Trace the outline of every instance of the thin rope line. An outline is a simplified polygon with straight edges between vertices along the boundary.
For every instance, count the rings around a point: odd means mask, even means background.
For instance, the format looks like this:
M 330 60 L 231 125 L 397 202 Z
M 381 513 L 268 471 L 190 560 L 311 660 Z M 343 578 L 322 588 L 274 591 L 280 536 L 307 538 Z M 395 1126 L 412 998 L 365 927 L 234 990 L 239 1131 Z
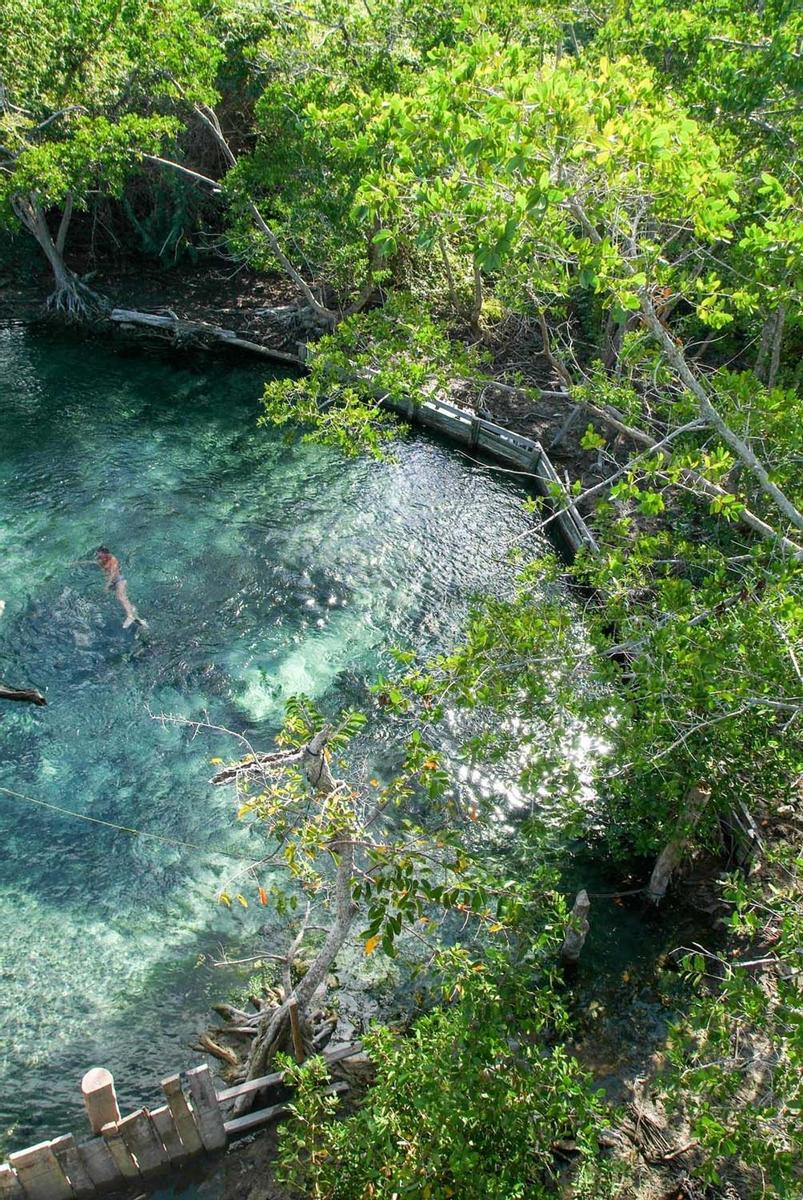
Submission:
M 227 858 L 236 861 L 247 861 L 256 866 L 251 855 L 239 855 L 226 851 L 211 850 L 194 843 L 172 838 L 168 836 L 141 830 L 83 814 L 70 809 L 37 799 L 0 785 L 0 792 L 12 797 L 49 810 L 87 822 L 99 825 L 135 836 L 150 838 L 168 844 L 194 850 L 205 855 Z M 636 895 L 646 891 L 646 886 L 622 891 L 603 893 L 587 893 L 590 899 L 605 899 Z M 556 889 L 560 894 L 573 895 L 578 889 Z
M 28 796 L 0 785 L 0 792 L 12 797 L 49 810 L 87 822 L 99 825 L 135 836 L 150 838 L 168 844 L 194 850 L 209 856 L 215 855 L 238 861 L 250 861 L 252 856 L 240 855 L 220 850 L 211 850 L 207 847 L 163 835 L 125 826 L 99 818 L 94 817 Z

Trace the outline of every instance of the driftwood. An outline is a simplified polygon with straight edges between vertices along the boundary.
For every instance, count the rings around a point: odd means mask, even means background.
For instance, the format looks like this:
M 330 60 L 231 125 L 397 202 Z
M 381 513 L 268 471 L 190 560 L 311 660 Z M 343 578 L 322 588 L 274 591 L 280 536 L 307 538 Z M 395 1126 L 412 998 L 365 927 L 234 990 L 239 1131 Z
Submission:
M 210 1054 L 231 1067 L 236 1067 L 240 1065 L 240 1060 L 236 1053 L 214 1041 L 208 1034 L 201 1034 L 198 1038 L 198 1048 Z
M 240 337 L 235 331 L 216 326 L 205 322 L 184 320 L 171 313 L 157 314 L 125 309 L 114 309 L 109 315 L 109 321 L 122 327 L 130 326 L 155 330 L 164 330 L 177 343 L 192 341 L 209 341 L 260 355 L 267 358 L 297 366 L 304 365 L 297 356 Z
M 0 700 L 5 700 L 31 703 L 38 706 L 42 706 L 47 704 L 46 698 L 37 690 L 32 688 L 28 689 L 10 688 L 0 684 Z

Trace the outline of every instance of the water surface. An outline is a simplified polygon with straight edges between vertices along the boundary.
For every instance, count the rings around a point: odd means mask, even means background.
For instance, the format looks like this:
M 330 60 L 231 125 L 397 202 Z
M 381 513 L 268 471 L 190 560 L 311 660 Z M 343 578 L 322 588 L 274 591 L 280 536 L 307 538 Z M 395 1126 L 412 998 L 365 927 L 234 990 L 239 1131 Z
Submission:
M 48 696 L 48 708 L 5 704 L 0 711 L 0 785 L 20 795 L 0 794 L 0 1131 L 7 1150 L 83 1126 L 77 1086 L 88 1065 L 111 1068 L 124 1109 L 154 1099 L 159 1077 L 199 1061 L 187 1045 L 207 1021 L 209 1000 L 225 994 L 225 982 L 205 962 L 223 944 L 238 946 L 263 918 L 257 909 L 226 911 L 213 898 L 228 876 L 260 853 L 259 835 L 235 823 L 231 797 L 208 787 L 209 757 L 232 752 L 223 739 L 152 719 L 162 713 L 221 724 L 269 745 L 289 694 L 305 691 L 328 711 L 360 702 L 393 642 L 433 649 L 454 640 L 472 595 L 508 586 L 499 546 L 526 526 L 517 478 L 483 469 L 426 436 L 402 441 L 395 464 L 343 459 L 332 451 L 285 441 L 255 426 L 265 369 L 117 355 L 105 347 L 10 328 L 0 329 L 0 596 L 7 604 L 0 622 L 0 679 L 37 686 Z M 132 599 L 150 625 L 145 635 L 121 629 L 122 613 L 93 566 L 75 565 L 103 541 L 120 557 Z M 375 728 L 366 739 L 366 768 L 391 752 L 388 731 Z M 71 809 L 85 817 L 159 834 L 162 842 L 70 817 L 30 801 Z

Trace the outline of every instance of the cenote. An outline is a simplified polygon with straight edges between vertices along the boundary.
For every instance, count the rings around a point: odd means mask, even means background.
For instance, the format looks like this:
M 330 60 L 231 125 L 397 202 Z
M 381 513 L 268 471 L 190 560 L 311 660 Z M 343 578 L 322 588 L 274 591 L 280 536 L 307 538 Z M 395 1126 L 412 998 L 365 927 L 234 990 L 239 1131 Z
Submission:
M 232 752 L 224 739 L 153 720 L 159 713 L 210 721 L 270 745 L 289 694 L 307 692 L 328 712 L 361 701 L 394 642 L 434 650 L 455 639 L 472 595 L 507 587 L 511 578 L 499 546 L 528 523 L 516 477 L 489 471 L 431 439 L 414 435 L 400 442 L 394 462 L 347 460 L 328 450 L 285 440 L 255 425 L 266 368 L 116 354 L 107 347 L 12 327 L 0 330 L 0 535 L 2 539 L 0 675 L 6 683 L 35 685 L 47 694 L 48 708 L 6 704 L 0 716 L 0 817 L 3 851 L 0 885 L 0 1125 L 5 1151 L 84 1126 L 78 1082 L 88 1065 L 106 1065 L 114 1073 L 123 1110 L 154 1099 L 159 1077 L 199 1061 L 188 1045 L 208 1020 L 209 1003 L 225 994 L 227 978 L 207 965 L 224 943 L 232 954 L 266 918 L 257 906 L 229 911 L 215 903 L 215 894 L 233 872 L 260 855 L 259 835 L 236 821 L 231 797 L 209 787 L 209 757 Z M 103 541 L 120 557 L 132 599 L 150 625 L 142 634 L 121 629 L 122 615 L 95 566 L 79 565 Z M 376 728 L 361 740 L 364 772 L 380 770 L 389 749 L 387 732 Z M 156 837 L 134 836 L 110 825 L 145 831 Z M 47 805 L 73 810 L 92 821 L 68 816 Z

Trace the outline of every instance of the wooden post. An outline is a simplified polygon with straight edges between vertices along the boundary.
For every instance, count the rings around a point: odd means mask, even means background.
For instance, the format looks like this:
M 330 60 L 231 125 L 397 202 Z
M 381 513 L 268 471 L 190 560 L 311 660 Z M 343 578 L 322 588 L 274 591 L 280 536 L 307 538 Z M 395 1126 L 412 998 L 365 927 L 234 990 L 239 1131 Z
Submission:
M 227 1136 L 215 1089 L 210 1076 L 208 1065 L 205 1064 L 187 1072 L 187 1079 L 199 1132 L 205 1149 L 212 1152 L 222 1149 L 227 1143 Z
M 93 1133 L 99 1134 L 107 1123 L 120 1121 L 120 1113 L 112 1074 L 104 1068 L 93 1068 L 84 1075 L 81 1086 L 86 1110 Z
M 298 1011 L 298 1003 L 296 997 L 291 997 L 288 1002 L 288 1005 L 294 1050 L 294 1056 L 299 1064 L 303 1063 L 305 1059 L 305 1053 Z
M 77 1153 L 82 1164 L 98 1192 L 104 1192 L 121 1187 L 125 1181 L 103 1137 L 97 1137 L 77 1145 Z
M 164 1105 L 150 1112 L 150 1117 L 157 1134 L 167 1154 L 171 1164 L 179 1164 L 188 1158 L 188 1152 L 182 1142 L 172 1113 L 168 1105 Z
M 52 1149 L 62 1169 L 69 1179 L 75 1196 L 80 1198 L 96 1195 L 96 1187 L 82 1160 L 73 1135 L 69 1134 L 54 1140 L 51 1144 Z
M 570 964 L 577 963 L 590 928 L 588 917 L 590 910 L 590 902 L 587 892 L 584 888 L 577 893 L 575 901 L 566 929 L 564 941 L 560 953 L 561 961 Z
M 16 1174 L 10 1166 L 4 1163 L 0 1167 L 0 1200 L 26 1200 L 22 1187 Z
M 137 1164 L 132 1158 L 124 1141 L 123 1141 L 117 1122 L 108 1122 L 103 1128 L 101 1132 L 104 1140 L 121 1175 L 126 1179 L 140 1179 L 140 1174 Z
M 477 447 L 481 424 L 479 417 L 475 415 L 471 419 L 469 443 L 470 449 L 475 450 Z
M 72 1200 L 73 1190 L 58 1162 L 49 1142 L 43 1142 L 22 1151 L 9 1155 L 9 1164 L 15 1171 L 26 1197 L 30 1200 Z
M 146 1176 L 156 1174 L 169 1166 L 169 1158 L 145 1109 L 141 1109 L 120 1121 L 117 1128 L 129 1152 L 136 1162 L 142 1175 Z
M 181 1141 L 188 1154 L 193 1155 L 199 1153 L 204 1147 L 195 1118 L 188 1104 L 181 1087 L 180 1075 L 176 1074 L 163 1080 L 161 1085 Z

